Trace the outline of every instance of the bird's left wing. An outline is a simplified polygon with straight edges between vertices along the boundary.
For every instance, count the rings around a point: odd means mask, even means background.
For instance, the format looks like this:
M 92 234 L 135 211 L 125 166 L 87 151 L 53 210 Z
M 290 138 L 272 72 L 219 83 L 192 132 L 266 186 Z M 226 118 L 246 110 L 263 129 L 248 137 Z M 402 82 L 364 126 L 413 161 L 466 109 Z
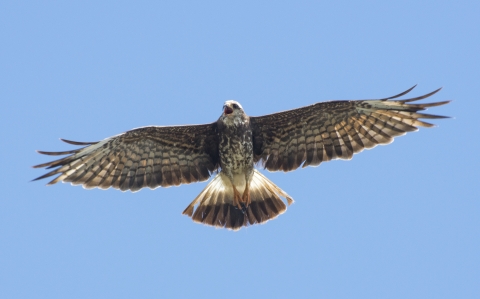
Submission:
M 264 116 L 250 118 L 253 134 L 254 161 L 262 163 L 265 168 L 270 171 L 291 171 L 296 169 L 301 165 L 305 167 L 310 165 L 315 166 L 324 161 L 335 159 L 351 159 L 353 154 L 380 144 L 387 144 L 393 141 L 393 137 L 402 135 L 408 132 L 418 130 L 417 126 L 432 127 L 432 124 L 419 120 L 423 118 L 429 119 L 446 118 L 442 116 L 418 113 L 426 108 L 445 104 L 450 101 L 422 104 L 409 104 L 412 102 L 426 98 L 438 92 L 440 89 L 419 97 L 402 100 L 391 100 L 402 96 L 412 90 L 415 86 L 393 97 L 375 100 L 339 101 L 323 102 L 300 108 Z
M 98 142 L 78 142 L 62 140 L 73 145 L 85 145 L 81 149 L 62 152 L 51 152 L 37 151 L 46 155 L 69 155 L 69 156 L 50 162 L 34 166 L 36 168 L 57 168 L 34 180 L 41 179 L 59 174 L 57 178 L 47 184 L 54 184 L 61 181 L 70 182 L 75 185 L 81 184 L 86 188 L 98 187 L 104 189 L 112 187 L 123 191 L 127 190 L 136 191 L 144 187 L 155 188 L 159 186 L 165 187 L 207 180 L 212 172 L 219 167 L 217 127 L 216 123 L 201 125 L 173 126 L 159 127 L 153 126 L 134 129 Z

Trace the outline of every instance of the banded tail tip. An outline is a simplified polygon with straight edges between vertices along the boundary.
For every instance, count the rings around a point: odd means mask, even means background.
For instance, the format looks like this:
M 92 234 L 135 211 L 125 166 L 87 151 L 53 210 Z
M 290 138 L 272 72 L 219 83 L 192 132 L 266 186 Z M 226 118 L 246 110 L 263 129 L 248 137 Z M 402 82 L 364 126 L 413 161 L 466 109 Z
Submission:
M 231 184 L 224 174 L 220 173 L 215 177 L 183 212 L 183 214 L 191 217 L 193 221 L 219 228 L 225 228 L 233 230 L 238 230 L 243 227 L 257 224 L 261 224 L 273 219 L 282 214 L 286 211 L 287 207 L 281 197 L 285 198 L 289 206 L 294 202 L 290 196 L 255 169 L 250 185 L 251 204 L 244 209 L 239 209 L 233 205 L 234 192 Z

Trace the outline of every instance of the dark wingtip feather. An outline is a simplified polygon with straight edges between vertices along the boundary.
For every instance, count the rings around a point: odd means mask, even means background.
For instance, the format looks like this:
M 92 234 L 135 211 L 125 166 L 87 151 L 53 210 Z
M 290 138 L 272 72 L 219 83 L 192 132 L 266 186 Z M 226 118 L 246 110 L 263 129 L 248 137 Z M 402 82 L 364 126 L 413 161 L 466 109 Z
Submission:
M 54 175 L 58 173 L 58 171 L 57 173 L 54 169 L 54 171 L 49 172 L 43 175 L 32 180 L 32 182 L 35 181 L 43 179 Z M 51 183 L 47 184 L 47 185 L 51 185 L 49 184 Z
M 441 87 L 427 94 L 417 97 L 409 99 L 404 100 L 400 100 L 399 102 L 404 103 L 416 101 L 424 99 L 429 97 L 435 94 L 441 90 L 443 88 Z
M 80 142 L 68 140 L 60 138 L 60 140 L 66 143 L 74 145 L 90 145 L 98 143 L 99 142 Z
M 416 113 L 415 116 L 416 117 L 420 119 L 424 119 L 422 118 L 429 119 L 441 119 L 452 118 L 449 116 L 438 115 L 428 114 L 420 113 Z
M 55 156 L 60 155 L 64 155 L 73 154 L 78 152 L 78 150 L 74 150 L 59 152 L 51 152 L 36 150 L 37 153 L 46 155 Z
M 408 93 L 412 90 L 418 85 L 416 83 L 414 86 L 410 88 L 405 91 L 398 94 L 394 96 L 389 97 L 381 99 L 383 101 L 400 97 Z
M 51 163 L 55 162 L 53 161 L 49 162 L 48 162 L 32 166 L 32 168 L 41 168 L 46 167 L 51 165 Z
M 422 108 L 432 107 L 444 105 L 449 103 L 452 101 L 440 101 L 442 102 L 437 102 L 421 104 L 417 105 L 420 106 Z
M 33 182 L 41 179 L 43 178 L 39 177 L 34 179 L 33 179 L 28 182 Z M 53 184 L 48 183 L 44 186 L 49 186 Z

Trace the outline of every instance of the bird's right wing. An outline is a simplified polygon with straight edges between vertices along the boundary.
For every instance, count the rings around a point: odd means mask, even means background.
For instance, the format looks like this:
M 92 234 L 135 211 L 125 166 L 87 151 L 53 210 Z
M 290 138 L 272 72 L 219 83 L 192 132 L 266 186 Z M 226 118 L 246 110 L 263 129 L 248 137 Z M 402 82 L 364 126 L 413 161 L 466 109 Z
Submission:
M 155 188 L 159 186 L 165 187 L 207 180 L 212 172 L 216 170 L 219 166 L 217 127 L 216 123 L 201 125 L 173 126 L 159 127 L 155 126 L 138 128 L 97 142 L 78 142 L 62 140 L 73 145 L 85 145 L 81 149 L 62 152 L 53 152 L 37 151 L 46 155 L 69 155 L 69 156 L 50 162 L 33 166 L 37 168 L 57 168 L 34 180 L 38 180 L 59 174 L 58 176 L 47 184 L 54 184 L 61 181 L 70 182 L 75 185 L 81 184 L 86 188 L 98 187 L 104 189 L 112 187 L 123 191 L 127 190 L 136 191 L 144 187 Z
M 438 92 L 440 89 L 425 95 L 414 98 L 401 100 L 391 100 L 406 95 L 413 87 L 393 97 L 375 100 L 335 101 L 318 103 L 305 107 L 263 116 L 250 118 L 252 126 L 254 155 L 255 162 L 261 162 L 268 171 L 291 171 L 296 169 L 301 165 L 305 167 L 310 165 L 317 166 L 322 162 L 334 159 L 350 159 L 354 154 L 381 144 L 387 144 L 393 141 L 393 137 L 399 136 L 411 131 L 417 130 L 417 126 L 428 127 L 434 126 L 419 119 L 429 119 L 444 118 L 443 116 L 431 115 L 417 112 L 427 108 L 448 103 L 448 101 L 423 104 L 410 104 L 412 102 L 426 98 Z

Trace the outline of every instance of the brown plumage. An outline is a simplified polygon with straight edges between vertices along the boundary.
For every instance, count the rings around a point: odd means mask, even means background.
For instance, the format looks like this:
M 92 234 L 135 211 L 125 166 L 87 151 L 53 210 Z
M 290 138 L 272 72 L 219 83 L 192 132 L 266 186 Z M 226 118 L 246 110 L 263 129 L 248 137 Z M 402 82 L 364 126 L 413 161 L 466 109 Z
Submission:
M 276 217 L 286 211 L 286 206 L 281 197 L 286 198 L 289 205 L 294 200 L 254 168 L 254 163 L 261 163 L 268 171 L 292 171 L 299 167 L 316 166 L 322 162 L 334 159 L 351 159 L 354 154 L 377 145 L 391 143 L 394 137 L 416 130 L 418 126 L 429 127 L 434 125 L 418 119 L 436 119 L 445 117 L 417 112 L 427 108 L 448 103 L 448 101 L 425 104 L 410 104 L 435 94 L 439 89 L 420 97 L 402 100 L 391 100 L 400 97 L 411 91 L 414 87 L 393 97 L 375 100 L 339 101 L 323 102 L 296 109 L 258 117 L 248 117 L 239 103 L 234 101 L 226 101 L 224 111 L 217 122 L 203 125 L 148 127 L 139 128 L 96 142 L 76 142 L 61 139 L 69 144 L 85 146 L 76 150 L 60 152 L 38 152 L 47 155 L 67 155 L 69 156 L 33 167 L 54 169 L 34 180 L 59 175 L 47 184 L 54 184 L 61 181 L 90 188 L 98 187 L 103 189 L 112 188 L 135 191 L 145 187 L 154 188 L 160 186 L 164 187 L 207 180 L 213 172 L 219 172 L 183 213 L 191 217 L 196 222 L 236 230 L 242 227 L 265 222 Z
M 39 153 L 49 155 L 71 155 L 62 159 L 34 166 L 36 168 L 47 167 L 47 169 L 59 167 L 36 179 L 41 179 L 58 174 L 60 175 L 47 184 L 51 185 L 60 181 L 69 182 L 75 185 L 81 184 L 87 189 L 97 187 L 104 189 L 112 187 L 123 191 L 127 190 L 136 191 L 144 187 L 155 188 L 159 186 L 165 187 L 207 180 L 212 172 L 216 170 L 219 165 L 216 129 L 216 123 L 207 125 L 160 127 L 147 127 L 135 129 L 97 142 L 83 143 L 62 140 L 68 143 L 78 145 L 87 145 L 82 148 L 66 152 L 50 152 L 38 151 Z

